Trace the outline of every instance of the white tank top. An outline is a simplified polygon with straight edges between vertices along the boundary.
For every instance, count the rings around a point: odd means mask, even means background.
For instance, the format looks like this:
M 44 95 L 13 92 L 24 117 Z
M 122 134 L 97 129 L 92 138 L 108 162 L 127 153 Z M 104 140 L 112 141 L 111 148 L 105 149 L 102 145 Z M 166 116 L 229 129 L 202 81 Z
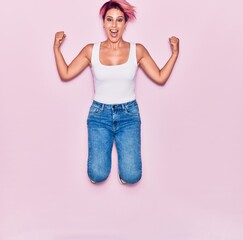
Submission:
M 123 64 L 116 65 L 110 66 L 101 64 L 99 55 L 100 49 L 100 42 L 94 44 L 92 52 L 91 65 L 92 63 L 92 72 L 94 80 L 94 85 L 95 91 L 94 100 L 106 104 L 119 104 L 124 103 L 135 100 L 135 76 L 138 68 L 136 54 L 136 43 L 130 43 L 130 48 L 128 60 Z

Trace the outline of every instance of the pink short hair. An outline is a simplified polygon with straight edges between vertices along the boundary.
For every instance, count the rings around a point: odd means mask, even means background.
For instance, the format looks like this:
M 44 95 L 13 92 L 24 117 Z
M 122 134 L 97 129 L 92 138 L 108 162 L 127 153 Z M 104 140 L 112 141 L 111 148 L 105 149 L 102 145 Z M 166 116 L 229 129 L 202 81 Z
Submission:
M 111 9 L 118 9 L 123 12 L 123 13 L 125 17 L 125 21 L 131 21 L 135 19 L 136 17 L 135 12 L 136 14 L 135 7 L 133 6 L 125 0 L 111 0 L 103 4 L 103 5 L 100 10 L 100 15 L 103 19 L 104 21 L 107 11 Z

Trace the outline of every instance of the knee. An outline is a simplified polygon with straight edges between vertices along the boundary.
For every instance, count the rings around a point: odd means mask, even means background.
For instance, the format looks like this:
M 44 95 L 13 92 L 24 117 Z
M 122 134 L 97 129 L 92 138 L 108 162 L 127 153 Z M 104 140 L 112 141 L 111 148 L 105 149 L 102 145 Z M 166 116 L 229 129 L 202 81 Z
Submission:
M 102 169 L 94 168 L 89 167 L 88 170 L 88 175 L 91 181 L 95 183 L 103 182 L 104 181 L 108 178 L 110 171 Z
M 140 181 L 141 177 L 142 177 L 142 173 L 141 169 L 136 169 L 138 170 L 131 170 L 121 173 L 120 176 L 122 180 L 129 184 L 134 184 Z

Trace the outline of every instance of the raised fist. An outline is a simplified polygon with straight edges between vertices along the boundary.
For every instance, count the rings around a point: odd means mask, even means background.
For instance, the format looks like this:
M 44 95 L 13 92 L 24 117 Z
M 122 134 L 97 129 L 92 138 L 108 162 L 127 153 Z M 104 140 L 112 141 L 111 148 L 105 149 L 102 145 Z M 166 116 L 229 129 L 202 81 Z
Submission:
M 179 51 L 179 39 L 177 37 L 173 36 L 170 38 L 169 37 L 170 46 L 171 44 L 172 53 L 177 53 L 178 55 Z
M 59 31 L 61 32 L 57 32 L 55 35 L 54 46 L 55 47 L 59 48 L 63 42 L 66 36 L 64 32 L 65 31 Z

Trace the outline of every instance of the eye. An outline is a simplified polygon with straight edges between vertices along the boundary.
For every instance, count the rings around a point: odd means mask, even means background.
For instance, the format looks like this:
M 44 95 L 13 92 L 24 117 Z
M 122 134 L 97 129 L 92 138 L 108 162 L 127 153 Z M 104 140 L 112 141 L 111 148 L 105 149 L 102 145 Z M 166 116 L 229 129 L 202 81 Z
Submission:
M 120 22 L 123 22 L 123 18 L 120 18 L 116 21 Z
M 110 18 L 105 19 L 109 22 L 111 22 L 113 20 Z

